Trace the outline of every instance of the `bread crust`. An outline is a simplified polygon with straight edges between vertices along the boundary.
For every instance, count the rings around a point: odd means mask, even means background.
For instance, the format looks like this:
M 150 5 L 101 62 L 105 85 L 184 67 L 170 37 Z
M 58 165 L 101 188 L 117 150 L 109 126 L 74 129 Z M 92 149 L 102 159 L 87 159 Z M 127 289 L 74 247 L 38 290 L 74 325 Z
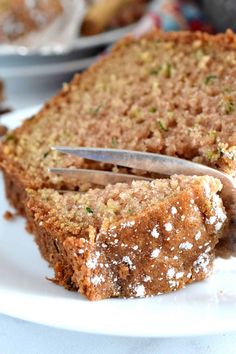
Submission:
M 24 216 L 25 215 L 25 211 L 24 202 L 26 197 L 26 193 L 25 189 L 21 183 L 14 174 L 9 174 L 5 171 L 3 175 L 4 176 L 5 192 L 7 198 L 10 202 L 12 206 L 16 209 L 19 214 Z

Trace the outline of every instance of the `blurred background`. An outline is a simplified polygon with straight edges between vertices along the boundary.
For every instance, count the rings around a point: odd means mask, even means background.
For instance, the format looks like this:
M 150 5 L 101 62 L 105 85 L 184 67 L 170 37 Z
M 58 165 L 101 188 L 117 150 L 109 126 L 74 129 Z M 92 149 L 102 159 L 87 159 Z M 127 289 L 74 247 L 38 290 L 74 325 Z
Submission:
M 46 101 L 59 90 L 64 82 L 68 82 L 76 72 L 81 72 L 107 52 L 114 43 L 128 33 L 138 36 L 155 28 L 160 28 L 167 31 L 176 30 L 200 30 L 213 33 L 236 27 L 235 17 L 236 13 L 236 2 L 232 0 L 203 0 L 197 1 L 177 0 L 42 0 L 0 0 L 0 110 L 2 114 L 10 110 L 20 109 L 40 104 Z

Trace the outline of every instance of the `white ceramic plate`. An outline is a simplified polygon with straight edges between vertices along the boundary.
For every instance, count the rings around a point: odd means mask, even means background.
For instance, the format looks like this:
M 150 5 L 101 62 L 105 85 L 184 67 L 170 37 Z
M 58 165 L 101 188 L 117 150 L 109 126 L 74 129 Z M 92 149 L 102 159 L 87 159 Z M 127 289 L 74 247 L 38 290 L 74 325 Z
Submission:
M 32 236 L 25 231 L 25 221 L 19 217 L 11 222 L 1 219 L 0 228 L 0 312 L 23 319 L 42 324 L 84 332 L 114 335 L 153 337 L 172 337 L 209 334 L 231 331 L 236 331 L 236 259 L 226 260 L 218 259 L 215 263 L 215 271 L 212 277 L 204 282 L 192 284 L 185 289 L 166 295 L 143 299 L 113 299 L 96 302 L 90 302 L 78 294 L 70 292 L 48 281 L 45 277 L 52 277 L 52 272 L 48 267 L 46 263 L 40 256 Z M 40 108 L 37 107 L 8 115 L 3 119 L 11 128 L 19 124 L 23 117 L 29 116 Z M 0 183 L 0 215 L 9 210 L 9 206 L 4 196 L 4 190 L 1 178 Z

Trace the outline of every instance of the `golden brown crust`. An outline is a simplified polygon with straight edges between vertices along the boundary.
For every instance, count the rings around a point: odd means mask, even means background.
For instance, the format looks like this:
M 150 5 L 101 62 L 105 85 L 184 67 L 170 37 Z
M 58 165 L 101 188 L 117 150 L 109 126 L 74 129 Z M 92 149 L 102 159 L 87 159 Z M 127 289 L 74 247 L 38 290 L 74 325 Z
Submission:
M 55 274 L 53 281 L 69 290 L 77 290 L 71 280 L 73 274 L 73 270 L 71 266 L 68 262 L 66 258 L 65 252 L 62 246 L 62 243 L 58 240 L 58 236 L 55 232 L 51 232 L 43 226 L 38 223 L 34 213 L 28 209 L 26 214 L 27 220 L 27 230 L 34 234 L 36 242 L 39 248 L 41 254 L 44 258 L 54 270 Z
M 4 172 L 3 175 L 4 176 L 5 190 L 6 196 L 10 202 L 12 206 L 16 208 L 17 212 L 22 215 L 25 215 L 24 200 L 25 202 L 26 194 L 25 189 L 18 178 L 15 175 Z

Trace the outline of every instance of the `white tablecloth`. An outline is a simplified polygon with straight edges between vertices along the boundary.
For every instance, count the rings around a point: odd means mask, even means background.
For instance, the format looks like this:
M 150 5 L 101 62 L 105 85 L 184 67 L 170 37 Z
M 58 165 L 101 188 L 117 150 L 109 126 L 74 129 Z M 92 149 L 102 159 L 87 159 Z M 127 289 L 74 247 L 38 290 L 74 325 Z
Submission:
M 76 354 L 80 353 L 87 354 L 180 354 L 236 354 L 236 333 L 226 334 L 211 336 L 188 338 L 166 339 L 131 338 L 104 336 L 80 333 L 57 329 L 39 325 L 12 318 L 4 315 L 0 315 L 0 354 Z M 43 95 L 35 97 L 32 92 L 25 101 L 26 94 L 20 91 L 14 100 L 9 100 L 9 102 L 14 109 L 21 108 L 42 103 L 43 97 L 50 97 L 54 92 L 52 91 L 44 92 Z

